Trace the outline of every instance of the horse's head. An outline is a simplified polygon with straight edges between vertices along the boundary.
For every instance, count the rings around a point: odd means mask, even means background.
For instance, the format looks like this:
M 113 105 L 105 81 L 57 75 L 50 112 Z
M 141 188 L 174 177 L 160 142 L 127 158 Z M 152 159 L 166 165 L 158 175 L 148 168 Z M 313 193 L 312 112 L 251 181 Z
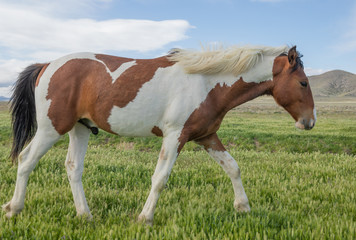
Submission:
M 304 71 L 303 64 L 300 58 L 301 57 L 294 46 L 289 50 L 288 54 L 283 54 L 275 58 L 273 68 L 273 78 L 274 86 L 272 90 L 272 94 L 276 102 L 289 112 L 296 122 L 295 126 L 300 129 L 311 129 L 314 127 L 316 120 L 316 111 L 315 111 L 313 98 L 308 79 Z

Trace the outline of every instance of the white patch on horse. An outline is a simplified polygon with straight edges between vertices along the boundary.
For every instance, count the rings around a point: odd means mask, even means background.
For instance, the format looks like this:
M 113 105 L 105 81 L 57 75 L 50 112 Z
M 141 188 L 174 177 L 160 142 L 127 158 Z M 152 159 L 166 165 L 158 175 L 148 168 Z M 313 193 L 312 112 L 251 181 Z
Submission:
M 222 74 L 210 75 L 205 76 L 212 85 L 215 81 L 215 83 L 219 83 L 221 86 L 225 84 L 230 87 L 231 86 L 238 80 L 242 78 L 244 82 L 249 83 L 258 83 L 266 81 L 271 80 L 273 79 L 273 75 L 272 70 L 275 57 L 267 56 L 265 56 L 263 60 L 255 65 L 254 67 L 245 72 L 238 76 L 237 77 L 231 74 L 227 74 L 221 75 Z
M 275 57 L 273 56 L 265 56 L 262 61 L 258 63 L 251 69 L 240 75 L 241 78 L 242 76 L 243 81 L 249 83 L 253 82 L 258 83 L 265 81 L 271 80 L 273 79 L 273 75 L 272 70 Z
M 155 126 L 159 127 L 163 133 L 169 131 L 182 129 L 185 123 L 194 110 L 205 100 L 209 92 L 216 84 L 209 86 L 203 76 L 198 74 L 194 75 L 186 74 L 180 66 L 175 65 L 165 68 L 158 68 L 152 79 L 144 84 L 138 92 L 134 100 L 122 108 L 115 106 L 111 109 L 111 114 L 108 119 L 112 131 L 120 135 L 131 136 L 153 136 L 152 129 Z
M 208 94 L 217 84 L 231 86 L 241 78 L 230 74 L 214 74 L 210 75 L 200 74 L 186 74 L 182 66 L 176 64 L 172 66 L 164 68 L 158 68 L 153 78 L 142 86 L 134 100 L 122 108 L 114 106 L 108 119 L 112 131 L 120 135 L 129 136 L 153 136 L 152 129 L 155 125 L 161 129 L 163 133 L 168 129 L 180 129 L 185 123 L 194 110 L 205 100 Z M 260 82 L 272 79 L 272 67 L 274 58 L 267 56 L 262 62 L 258 63 L 251 69 L 241 75 L 245 82 Z
M 124 63 L 117 69 L 113 72 L 110 72 L 110 74 L 112 78 L 112 83 L 113 83 L 118 79 L 120 75 L 133 66 L 136 65 L 136 61 L 135 60 L 133 61 Z
M 136 65 L 136 61 L 135 60 L 121 64 L 119 68 L 112 72 L 110 70 L 104 62 L 96 58 L 92 60 L 95 60 L 101 63 L 105 66 L 106 70 L 110 75 L 112 79 L 112 83 L 113 83 L 118 79 L 120 75 L 133 66 Z

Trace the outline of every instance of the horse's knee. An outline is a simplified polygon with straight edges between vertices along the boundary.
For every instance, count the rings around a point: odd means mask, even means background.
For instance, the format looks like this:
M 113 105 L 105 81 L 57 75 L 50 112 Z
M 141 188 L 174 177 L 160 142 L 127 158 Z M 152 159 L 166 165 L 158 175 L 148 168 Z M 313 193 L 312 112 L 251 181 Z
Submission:
M 230 169 L 230 176 L 235 179 L 237 179 L 241 177 L 241 172 L 239 167 L 235 167 L 235 168 Z
M 65 166 L 67 171 L 70 172 L 74 171 L 76 167 L 74 161 L 69 157 L 71 156 L 68 156 L 66 161 L 65 162 Z
M 65 163 L 65 168 L 66 166 L 67 173 L 69 180 L 73 182 L 77 182 L 81 181 L 82 174 L 83 170 L 76 162 L 69 160 L 68 159 Z
M 20 163 L 19 161 L 18 170 L 18 177 L 25 177 L 29 175 L 32 171 L 34 168 L 36 164 L 36 160 L 35 162 L 29 162 L 26 160 Z

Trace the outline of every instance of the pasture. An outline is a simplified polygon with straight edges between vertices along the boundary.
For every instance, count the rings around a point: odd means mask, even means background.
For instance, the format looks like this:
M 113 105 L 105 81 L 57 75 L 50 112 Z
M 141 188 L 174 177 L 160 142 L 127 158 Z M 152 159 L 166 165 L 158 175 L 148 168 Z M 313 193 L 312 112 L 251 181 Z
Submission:
M 72 195 L 64 166 L 69 138 L 64 136 L 41 160 L 30 176 L 24 209 L 20 215 L 8 221 L 2 211 L 0 217 L 0 239 L 272 239 L 356 239 L 356 103 L 317 103 L 318 118 L 315 128 L 309 132 L 295 129 L 293 119 L 268 99 L 262 98 L 248 103 L 229 113 L 225 118 L 218 134 L 224 144 L 241 168 L 243 184 L 251 206 L 251 213 L 237 213 L 233 207 L 234 196 L 230 180 L 220 167 L 196 144 L 188 143 L 178 158 L 167 185 L 158 202 L 153 227 L 144 225 L 136 221 L 150 190 L 151 179 L 160 149 L 161 138 L 128 138 L 111 135 L 102 131 L 96 136 L 91 136 L 85 162 L 83 183 L 88 203 L 94 218 L 91 222 L 81 218 L 77 218 Z M 12 165 L 8 157 L 11 146 L 10 117 L 5 104 L 0 107 L 0 205 L 11 199 L 15 184 L 17 167 Z

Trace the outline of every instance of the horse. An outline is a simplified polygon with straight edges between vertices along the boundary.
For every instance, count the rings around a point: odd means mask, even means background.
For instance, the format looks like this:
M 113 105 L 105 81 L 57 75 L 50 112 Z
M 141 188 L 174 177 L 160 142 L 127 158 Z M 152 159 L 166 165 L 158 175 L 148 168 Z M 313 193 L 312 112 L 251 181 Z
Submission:
M 192 141 L 202 146 L 206 151 L 223 169 L 231 180 L 234 192 L 234 208 L 241 213 L 250 211 L 249 202 L 242 184 L 239 166 L 220 141 L 217 132 L 225 115 L 230 110 L 261 95 L 268 94 L 293 117 L 297 128 L 309 130 L 314 127 L 316 120 L 316 113 L 312 94 L 299 52 L 294 47 L 282 46 L 277 47 L 257 46 L 233 46 L 227 48 L 195 50 L 174 49 L 164 56 L 152 59 L 133 59 L 93 53 L 75 53 L 47 63 L 29 65 L 18 77 L 10 100 L 11 106 L 13 141 L 11 156 L 14 163 L 18 162 L 17 178 L 13 198 L 2 207 L 9 219 L 23 210 L 27 183 L 29 175 L 43 155 L 65 134 L 69 133 L 69 146 L 65 165 L 73 196 L 77 215 L 92 218 L 85 196 L 81 180 L 84 166 L 84 160 L 90 134 L 97 133 L 98 128 L 110 133 L 123 136 L 154 136 L 163 137 L 162 144 L 155 170 L 151 180 L 151 189 L 138 220 L 152 225 L 154 213 L 159 196 L 167 182 L 173 166 L 185 143 Z

